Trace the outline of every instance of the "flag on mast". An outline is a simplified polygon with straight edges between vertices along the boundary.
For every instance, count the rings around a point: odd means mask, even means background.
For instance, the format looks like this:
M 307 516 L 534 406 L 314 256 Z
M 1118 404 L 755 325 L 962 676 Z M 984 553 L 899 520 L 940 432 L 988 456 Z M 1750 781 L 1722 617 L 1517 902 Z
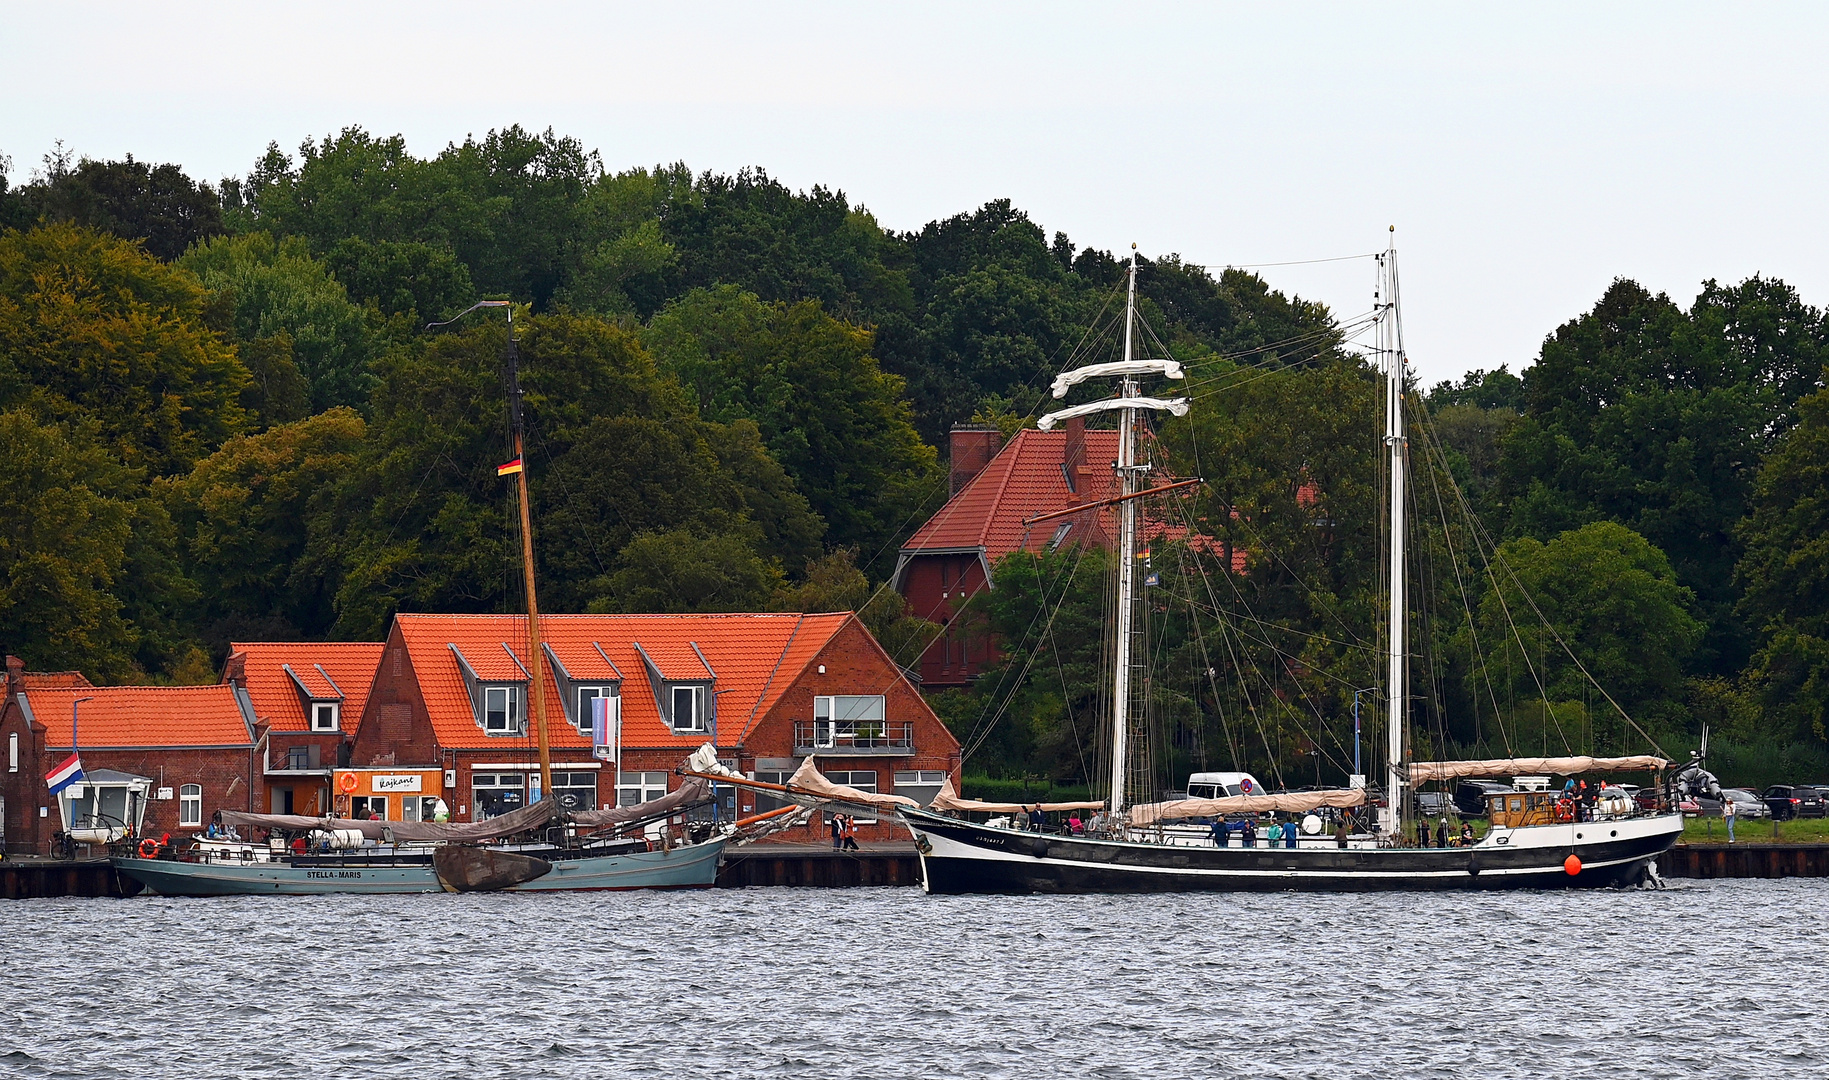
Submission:
M 71 785 L 84 779 L 84 774 L 78 753 L 73 752 L 67 759 L 48 773 L 45 778 L 50 794 L 54 795 L 58 794 Z
M 523 459 L 520 457 L 517 458 L 505 464 L 498 466 L 497 471 L 497 476 L 503 476 L 524 472 Z

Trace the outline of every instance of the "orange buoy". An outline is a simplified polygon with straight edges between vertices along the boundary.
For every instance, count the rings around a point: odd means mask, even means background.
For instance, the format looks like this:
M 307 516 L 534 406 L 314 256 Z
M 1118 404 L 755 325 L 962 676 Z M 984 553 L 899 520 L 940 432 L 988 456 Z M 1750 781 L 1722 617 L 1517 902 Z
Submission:
M 1565 860 L 1563 865 L 1566 872 L 1571 876 L 1578 875 L 1582 869 L 1582 864 L 1579 858 L 1575 854 L 1571 853 Z
M 338 785 L 344 793 L 353 793 L 357 786 L 357 781 L 352 771 L 341 774 Z

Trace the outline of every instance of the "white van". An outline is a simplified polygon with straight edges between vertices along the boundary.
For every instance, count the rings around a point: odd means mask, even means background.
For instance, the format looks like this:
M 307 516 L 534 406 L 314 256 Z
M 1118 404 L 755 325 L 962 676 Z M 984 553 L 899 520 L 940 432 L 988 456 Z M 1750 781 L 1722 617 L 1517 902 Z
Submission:
M 1202 772 L 1190 774 L 1187 785 L 1187 796 L 1191 799 L 1202 799 L 1232 796 L 1265 794 L 1266 790 L 1251 773 L 1244 772 Z

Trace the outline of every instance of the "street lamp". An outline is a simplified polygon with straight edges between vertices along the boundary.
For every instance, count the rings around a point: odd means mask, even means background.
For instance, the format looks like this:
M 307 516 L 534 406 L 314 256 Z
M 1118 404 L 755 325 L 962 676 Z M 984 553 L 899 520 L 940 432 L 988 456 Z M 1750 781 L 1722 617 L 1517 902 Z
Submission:
M 1361 727 L 1360 698 L 1362 694 L 1372 693 L 1376 688 L 1354 689 L 1353 707 L 1354 729 L 1354 775 L 1358 776 L 1362 775 L 1360 739 Z

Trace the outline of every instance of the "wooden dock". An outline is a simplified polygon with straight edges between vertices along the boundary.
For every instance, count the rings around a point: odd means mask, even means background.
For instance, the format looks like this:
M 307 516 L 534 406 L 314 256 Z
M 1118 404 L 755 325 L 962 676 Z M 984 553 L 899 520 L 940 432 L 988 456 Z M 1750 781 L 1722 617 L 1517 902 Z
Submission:
M 1768 878 L 1829 876 L 1829 843 L 1776 843 L 1744 842 L 1733 844 L 1679 844 L 1657 860 L 1660 874 L 1668 878 Z
M 839 852 L 824 844 L 763 843 L 727 848 L 716 882 L 719 888 L 778 886 L 829 888 L 872 886 L 912 886 L 920 884 L 918 858 L 910 842 L 864 844 L 859 851 Z
M 79 896 L 84 897 L 119 897 L 136 895 L 144 888 L 139 882 L 123 878 L 114 871 L 106 858 L 87 858 L 68 860 L 37 856 L 9 856 L 0 861 L 0 899 Z

